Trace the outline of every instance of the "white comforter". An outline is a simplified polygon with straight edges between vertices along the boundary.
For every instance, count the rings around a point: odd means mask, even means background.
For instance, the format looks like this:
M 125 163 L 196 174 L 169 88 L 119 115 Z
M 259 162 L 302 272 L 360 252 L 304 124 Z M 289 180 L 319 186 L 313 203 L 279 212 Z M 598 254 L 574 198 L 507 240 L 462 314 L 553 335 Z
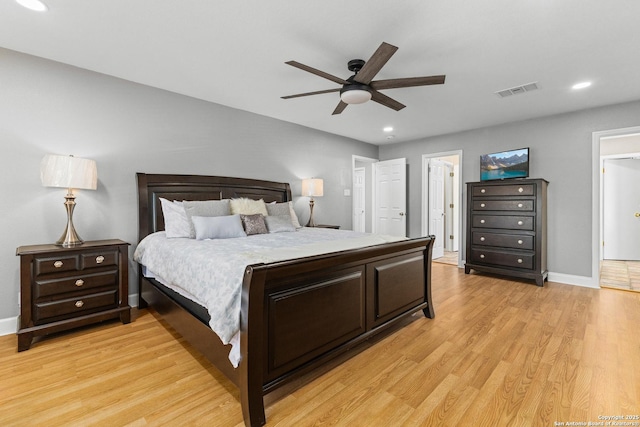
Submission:
M 381 244 L 405 239 L 400 237 L 359 233 L 350 231 L 315 228 L 303 228 L 293 232 L 254 235 L 246 237 L 228 239 L 202 240 L 179 238 L 167 239 L 164 232 L 158 232 L 145 237 L 138 245 L 134 254 L 134 260 L 145 266 L 149 270 L 163 283 L 184 295 L 191 295 L 196 302 L 206 307 L 211 317 L 210 326 L 224 344 L 232 344 L 230 359 L 233 365 L 237 366 L 240 358 L 239 341 L 241 290 L 245 266 L 258 263 L 267 263 Z

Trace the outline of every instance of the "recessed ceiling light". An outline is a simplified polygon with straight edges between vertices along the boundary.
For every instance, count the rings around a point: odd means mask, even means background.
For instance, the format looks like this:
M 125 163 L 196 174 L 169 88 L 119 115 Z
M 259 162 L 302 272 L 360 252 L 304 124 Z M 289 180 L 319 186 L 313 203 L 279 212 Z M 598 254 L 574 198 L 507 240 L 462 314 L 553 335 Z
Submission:
M 393 131 L 393 127 L 389 126 L 385 127 L 383 129 L 384 132 L 391 132 Z
M 588 81 L 584 81 L 586 82 L 581 82 L 576 84 L 572 86 L 572 89 L 582 89 L 590 86 L 592 83 Z
M 26 8 L 36 11 L 44 11 L 48 10 L 48 8 L 45 3 L 39 0 L 16 0 L 17 3 Z

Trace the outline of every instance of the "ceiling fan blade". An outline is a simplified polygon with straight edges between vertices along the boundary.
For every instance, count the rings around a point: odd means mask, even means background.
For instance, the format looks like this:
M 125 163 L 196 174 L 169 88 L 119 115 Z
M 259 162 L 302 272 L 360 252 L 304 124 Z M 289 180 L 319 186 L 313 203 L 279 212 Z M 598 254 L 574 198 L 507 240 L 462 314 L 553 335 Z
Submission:
M 418 86 L 433 85 L 444 84 L 446 75 L 436 75 L 436 76 L 405 78 L 392 79 L 373 81 L 370 83 L 370 87 L 376 90 L 411 87 Z
M 406 107 L 405 105 L 373 89 L 372 94 L 372 100 L 380 104 L 395 110 L 398 111 Z
M 288 99 L 307 96 L 314 95 L 329 93 L 335 92 L 339 92 L 342 88 L 334 88 L 336 89 L 331 89 L 304 93 L 297 94 L 285 96 L 280 97 L 283 99 Z
M 284 63 L 316 75 L 332 81 L 336 83 L 344 85 L 349 83 L 345 80 L 340 78 L 324 72 L 308 66 L 300 63 L 296 61 L 289 61 Z
M 369 84 L 380 70 L 398 49 L 397 47 L 384 42 L 383 42 L 361 69 L 356 75 L 354 79 L 357 82 L 364 84 Z
M 344 111 L 344 109 L 349 105 L 341 101 L 340 101 L 335 109 L 332 114 L 332 115 L 336 115 L 339 114 Z

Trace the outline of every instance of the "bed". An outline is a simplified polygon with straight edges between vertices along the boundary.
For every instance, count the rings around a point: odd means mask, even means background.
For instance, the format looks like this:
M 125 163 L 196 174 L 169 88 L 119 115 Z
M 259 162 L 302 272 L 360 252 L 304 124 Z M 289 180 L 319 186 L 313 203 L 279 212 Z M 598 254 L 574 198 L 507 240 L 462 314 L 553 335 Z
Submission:
M 264 395 L 296 379 L 420 310 L 429 318 L 435 317 L 431 294 L 431 256 L 433 237 L 429 236 L 287 260 L 247 265 L 241 278 L 239 338 L 240 357 L 236 368 L 229 359 L 230 346 L 224 344 L 203 318 L 202 308 L 145 274 L 142 265 L 139 269 L 139 308 L 151 307 L 167 322 L 239 388 L 244 421 L 247 426 L 265 425 Z M 160 199 L 201 201 L 246 198 L 278 203 L 292 201 L 289 184 L 261 180 L 197 175 L 174 175 L 137 173 L 139 213 L 139 240 L 165 228 Z

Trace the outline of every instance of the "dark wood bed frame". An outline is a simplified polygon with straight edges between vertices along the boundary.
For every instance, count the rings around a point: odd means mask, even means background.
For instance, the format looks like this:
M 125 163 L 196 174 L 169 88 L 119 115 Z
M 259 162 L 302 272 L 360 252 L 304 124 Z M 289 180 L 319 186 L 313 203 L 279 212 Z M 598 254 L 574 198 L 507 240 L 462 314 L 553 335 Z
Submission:
M 421 309 L 428 318 L 435 317 L 431 294 L 431 257 L 433 236 L 287 261 L 247 266 L 242 287 L 241 318 L 241 362 L 235 370 L 228 359 L 230 345 L 224 346 L 210 327 L 169 296 L 164 287 L 152 279 L 145 278 L 139 268 L 139 308 L 150 306 L 191 344 L 201 352 L 239 388 L 244 421 L 247 426 L 265 425 L 264 395 L 370 338 L 402 319 Z M 203 200 L 245 197 L 272 202 L 283 202 L 292 200 L 289 184 L 258 180 L 210 176 L 149 174 L 137 173 L 139 208 L 139 239 L 165 228 L 159 197 L 171 200 Z

